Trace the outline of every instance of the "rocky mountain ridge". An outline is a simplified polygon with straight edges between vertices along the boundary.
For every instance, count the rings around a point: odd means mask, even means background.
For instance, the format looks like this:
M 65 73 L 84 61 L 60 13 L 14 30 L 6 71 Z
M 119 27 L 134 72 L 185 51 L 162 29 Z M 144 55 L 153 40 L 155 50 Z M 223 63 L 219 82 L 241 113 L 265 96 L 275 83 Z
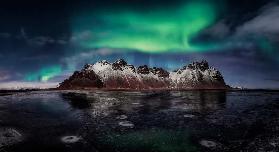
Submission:
M 98 62 L 94 64 L 86 64 L 82 70 L 74 72 L 74 74 L 64 81 L 59 85 L 58 89 L 92 89 L 96 88 L 109 89 L 124 89 L 139 90 L 162 89 L 180 89 L 227 89 L 228 87 L 225 83 L 223 77 L 219 71 L 214 68 L 209 66 L 207 61 L 194 62 L 175 71 L 171 72 L 166 71 L 162 68 L 155 67 L 151 68 L 146 65 L 136 67 L 127 63 L 124 59 L 119 59 L 112 63 L 105 60 Z

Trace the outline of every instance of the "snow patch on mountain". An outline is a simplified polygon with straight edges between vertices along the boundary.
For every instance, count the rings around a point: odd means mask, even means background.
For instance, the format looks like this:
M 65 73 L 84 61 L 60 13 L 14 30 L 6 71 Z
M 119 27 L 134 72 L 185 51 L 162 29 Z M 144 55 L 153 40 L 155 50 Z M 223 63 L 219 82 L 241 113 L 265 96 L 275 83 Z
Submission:
M 113 68 L 113 64 L 105 60 L 103 60 L 92 65 L 86 70 L 92 70 L 98 75 L 99 75 L 103 82 L 105 82 L 108 78 L 112 78 L 112 77 L 116 78 L 117 77 L 128 78 L 133 77 L 139 80 L 140 81 L 142 81 L 142 79 L 155 79 L 160 80 L 160 78 L 155 74 L 151 72 L 150 72 L 147 74 L 143 74 L 137 73 L 137 72 L 133 66 L 128 64 L 121 65 L 120 69 L 117 69 Z M 120 61 L 118 60 L 114 63 L 119 64 Z

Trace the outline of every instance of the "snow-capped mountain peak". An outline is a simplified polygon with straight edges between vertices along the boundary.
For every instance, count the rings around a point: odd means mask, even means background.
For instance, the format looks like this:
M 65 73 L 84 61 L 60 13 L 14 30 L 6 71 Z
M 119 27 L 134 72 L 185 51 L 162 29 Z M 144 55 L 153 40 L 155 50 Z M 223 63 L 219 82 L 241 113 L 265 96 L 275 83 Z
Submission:
M 110 89 L 152 89 L 156 88 L 165 89 L 181 89 L 202 88 L 211 89 L 218 88 L 223 89 L 227 88 L 223 78 L 220 72 L 214 68 L 210 67 L 207 61 L 204 60 L 200 62 L 194 62 L 184 67 L 173 72 L 169 72 L 161 68 L 154 67 L 150 68 L 146 65 L 140 66 L 136 68 L 132 65 L 128 64 L 125 60 L 119 59 L 112 63 L 105 60 L 97 62 L 94 64 L 86 64 L 82 70 L 63 82 L 59 88 L 64 88 L 64 86 L 74 86 L 72 85 L 65 85 L 64 82 L 70 83 L 69 79 L 73 80 L 75 83 L 81 79 L 85 81 L 84 79 L 92 83 L 92 87 L 102 87 Z M 79 79 L 79 76 L 84 77 Z M 102 85 L 99 85 L 101 81 Z M 94 75 L 90 76 L 87 75 Z M 98 79 L 100 80 L 93 80 Z

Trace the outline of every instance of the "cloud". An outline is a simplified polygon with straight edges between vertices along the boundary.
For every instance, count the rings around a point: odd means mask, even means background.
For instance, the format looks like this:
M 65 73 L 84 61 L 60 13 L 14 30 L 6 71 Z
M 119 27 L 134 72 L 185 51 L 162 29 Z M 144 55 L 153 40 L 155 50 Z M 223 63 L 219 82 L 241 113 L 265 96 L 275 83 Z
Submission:
M 12 82 L 8 82 L 0 83 L 0 89 L 10 89 L 14 90 L 19 89 L 42 89 L 53 88 L 57 87 L 59 83 L 57 82 L 48 83 L 38 82 L 28 82 L 14 81 L 10 81 Z
M 229 25 L 226 25 L 224 21 L 220 21 L 218 22 L 212 26 L 208 28 L 204 31 L 203 30 L 203 34 L 207 34 L 215 38 L 223 38 L 227 36 L 228 36 L 229 32 L 230 34 L 230 30 L 228 26 Z
M 30 56 L 26 56 L 22 57 L 22 60 L 25 61 L 32 61 L 37 62 L 41 60 L 47 60 L 49 57 L 49 55 L 45 55 L 44 53 L 44 55 Z
M 68 41 L 63 39 L 60 39 L 56 40 L 56 43 L 63 45 L 67 44 L 68 42 Z
M 262 54 L 271 59 L 279 61 L 278 56 L 277 45 L 279 41 L 278 37 L 279 33 L 279 4 L 269 4 L 264 6 L 259 10 L 255 16 L 247 20 L 236 26 L 231 24 L 229 20 L 225 19 L 218 22 L 212 26 L 201 32 L 201 38 L 205 37 L 205 40 L 212 41 L 222 45 L 221 49 L 226 50 L 239 50 L 237 49 L 249 50 L 260 49 Z M 249 51 L 249 52 L 243 50 L 243 54 L 252 56 L 256 52 Z M 242 15 L 245 16 L 245 14 Z
M 121 50 L 123 49 L 118 49 L 102 48 L 98 48 L 100 49 L 95 49 L 79 52 L 81 53 L 75 54 L 72 56 L 63 58 L 62 61 L 71 62 L 85 61 L 89 59 L 92 59 L 94 57 L 98 57 L 96 56 L 102 57 L 102 56 L 104 57 L 115 54 L 121 53 Z
M 69 70 L 75 70 L 76 67 L 77 69 L 77 65 L 88 63 L 92 63 L 93 61 L 91 60 L 95 59 L 100 58 L 98 59 L 103 59 L 113 55 L 120 54 L 122 49 L 116 49 L 104 48 L 100 48 L 98 49 L 94 49 L 80 52 L 80 53 L 72 55 L 72 56 L 65 57 L 61 59 L 61 62 L 66 64 Z
M 279 34 L 279 6 L 277 5 L 271 5 L 271 4 L 262 8 L 262 10 L 260 14 L 252 19 L 246 22 L 240 26 L 236 29 L 236 35 L 241 36 L 241 35 L 252 34 Z
M 277 83 L 279 83 L 279 79 L 273 78 L 268 78 L 264 80 L 271 81 Z
M 25 38 L 23 39 L 28 39 L 28 37 L 26 33 L 24 28 L 22 27 L 20 30 L 20 37 Z
M 32 46 L 43 46 L 47 44 L 57 44 L 64 45 L 68 43 L 69 41 L 65 38 L 56 38 L 58 39 L 48 36 L 44 35 L 36 36 L 29 36 L 27 32 L 26 32 L 24 28 L 21 28 L 20 30 L 20 34 L 15 37 L 16 38 L 20 40 L 22 40 L 26 41 L 26 43 Z M 1 38 L 1 34 L 0 32 L 0 36 Z M 6 33 L 1 33 L 4 34 L 5 34 Z M 8 36 L 11 37 L 11 35 Z M 4 36 L 6 35 L 2 35 Z
M 55 40 L 53 38 L 45 36 L 40 36 L 32 38 L 31 38 L 26 41 L 31 45 L 35 45 L 40 46 L 47 44 L 55 43 Z
M 10 38 L 11 36 L 11 34 L 9 33 L 0 33 L 0 38 Z
M 70 39 L 71 42 L 77 42 L 82 41 L 89 40 L 93 38 L 93 35 L 91 31 L 87 30 L 83 31 L 74 33 L 72 37 Z
M 36 36 L 38 37 L 34 37 L 27 39 L 28 44 L 35 46 L 43 46 L 47 44 L 57 44 L 64 45 L 68 44 L 68 40 L 64 39 L 55 39 L 51 37 L 47 36 Z
M 10 76 L 7 71 L 0 71 L 0 81 L 4 81 L 9 79 L 10 77 Z

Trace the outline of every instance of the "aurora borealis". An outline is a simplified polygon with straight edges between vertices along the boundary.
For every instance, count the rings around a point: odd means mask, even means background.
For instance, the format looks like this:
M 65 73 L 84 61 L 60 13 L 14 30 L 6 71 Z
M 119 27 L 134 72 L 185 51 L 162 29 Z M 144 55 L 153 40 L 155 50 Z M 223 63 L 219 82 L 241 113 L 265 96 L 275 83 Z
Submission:
M 61 67 L 59 66 L 51 66 L 53 67 L 49 67 L 43 68 L 38 71 L 34 73 L 27 74 L 25 78 L 28 81 L 37 81 L 39 79 L 41 81 L 46 82 L 50 79 L 60 74 L 61 72 Z
M 242 86 L 252 88 L 278 88 L 279 64 L 278 38 L 279 34 L 279 2 L 275 0 L 258 0 L 254 1 L 250 0 L 155 0 L 86 0 L 82 1 L 74 0 L 70 1 L 62 0 L 58 2 L 48 1 L 39 2 L 28 0 L 24 2 L 4 2 L 0 9 L 0 18 L 3 22 L 0 26 L 0 88 L 2 82 L 14 82 L 47 83 L 60 82 L 75 70 L 79 70 L 85 63 L 91 63 L 105 59 L 111 61 L 122 58 L 135 65 L 146 64 L 150 66 L 156 66 L 171 70 L 175 69 L 196 60 L 207 59 L 210 64 L 219 69 L 223 74 L 227 83 L 233 86 Z
M 80 23 L 85 23 L 85 27 L 82 27 L 83 30 L 86 29 L 95 34 L 92 38 L 85 41 L 81 42 L 83 47 L 88 48 L 96 47 L 98 48 L 102 47 L 119 48 L 135 49 L 139 51 L 150 53 L 175 52 L 205 51 L 210 49 L 214 49 L 205 44 L 191 44 L 191 38 L 197 35 L 200 31 L 213 24 L 217 17 L 217 7 L 212 3 L 205 1 L 191 1 L 189 2 L 183 3 L 179 6 L 170 8 L 164 7 L 159 9 L 149 10 L 149 9 L 142 12 L 133 10 L 122 10 L 114 12 L 97 11 L 98 16 L 90 15 L 83 15 L 80 17 L 86 19 L 80 19 L 73 25 L 74 31 L 80 28 Z M 104 24 L 98 25 L 94 25 L 94 20 L 100 20 Z M 93 23 L 87 23 L 87 21 L 93 19 Z

